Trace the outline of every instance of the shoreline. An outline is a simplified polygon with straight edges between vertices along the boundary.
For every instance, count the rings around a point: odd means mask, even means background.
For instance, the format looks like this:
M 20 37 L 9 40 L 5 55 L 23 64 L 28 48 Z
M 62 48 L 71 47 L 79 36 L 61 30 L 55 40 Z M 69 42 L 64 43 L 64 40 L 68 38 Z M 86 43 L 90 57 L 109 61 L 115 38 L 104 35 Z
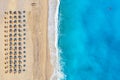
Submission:
M 59 36 L 58 31 L 58 24 L 59 26 L 58 21 L 58 16 L 60 1 L 58 0 L 49 0 L 49 4 L 47 5 L 49 5 L 49 9 L 48 14 L 49 12 L 48 19 L 48 36 L 49 42 L 48 42 L 50 50 L 50 53 L 51 63 L 53 67 L 53 74 L 51 76 L 50 80 L 59 80 L 63 79 L 63 75 L 65 75 L 61 72 L 60 59 L 59 53 L 58 42 L 58 34 Z

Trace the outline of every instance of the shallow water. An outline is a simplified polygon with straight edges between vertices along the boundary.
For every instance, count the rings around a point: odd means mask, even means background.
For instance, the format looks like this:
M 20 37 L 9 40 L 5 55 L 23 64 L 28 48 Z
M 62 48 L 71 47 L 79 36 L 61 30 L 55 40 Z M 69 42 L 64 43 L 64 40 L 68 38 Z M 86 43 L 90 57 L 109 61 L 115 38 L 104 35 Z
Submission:
M 63 70 L 63 71 L 66 76 L 67 77 L 63 80 L 120 80 L 120 0 L 60 0 L 59 15 L 59 33 L 60 31 L 58 45 L 62 52 L 60 52 L 61 59 L 61 63 Z

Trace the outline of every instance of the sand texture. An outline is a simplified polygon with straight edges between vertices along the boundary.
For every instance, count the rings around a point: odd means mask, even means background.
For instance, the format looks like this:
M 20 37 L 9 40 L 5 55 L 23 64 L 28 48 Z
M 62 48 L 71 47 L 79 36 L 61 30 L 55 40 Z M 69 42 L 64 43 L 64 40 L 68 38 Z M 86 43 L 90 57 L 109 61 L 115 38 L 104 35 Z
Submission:
M 50 56 L 48 44 L 48 1 L 46 0 L 0 0 L 0 28 L 1 26 L 0 31 L 0 80 L 50 80 L 50 77 L 52 73 L 52 67 L 50 61 Z

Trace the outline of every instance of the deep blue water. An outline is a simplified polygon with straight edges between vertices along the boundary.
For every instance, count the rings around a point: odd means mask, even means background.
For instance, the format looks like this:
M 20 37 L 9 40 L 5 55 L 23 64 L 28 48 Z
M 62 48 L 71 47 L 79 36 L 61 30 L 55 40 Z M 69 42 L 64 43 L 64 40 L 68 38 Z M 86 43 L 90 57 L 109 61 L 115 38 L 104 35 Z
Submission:
M 120 80 L 120 0 L 60 0 L 59 15 L 59 20 L 60 24 L 59 29 L 60 34 L 58 43 L 59 47 L 62 51 L 60 55 L 62 59 L 61 61 L 61 65 L 63 65 L 63 71 L 66 76 L 67 77 L 63 80 Z

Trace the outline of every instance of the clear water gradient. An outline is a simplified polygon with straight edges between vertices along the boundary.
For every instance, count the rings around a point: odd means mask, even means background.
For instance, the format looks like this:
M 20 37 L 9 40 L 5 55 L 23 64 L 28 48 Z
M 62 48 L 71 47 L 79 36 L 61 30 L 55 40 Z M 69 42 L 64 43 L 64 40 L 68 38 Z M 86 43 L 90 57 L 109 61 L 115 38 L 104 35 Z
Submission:
M 120 80 L 120 0 L 60 0 L 59 17 L 60 22 L 59 31 L 60 32 L 59 39 L 58 43 L 59 47 L 62 51 L 60 54 L 61 58 L 62 58 L 61 63 L 63 66 L 63 71 L 66 76 L 67 77 L 63 80 Z

